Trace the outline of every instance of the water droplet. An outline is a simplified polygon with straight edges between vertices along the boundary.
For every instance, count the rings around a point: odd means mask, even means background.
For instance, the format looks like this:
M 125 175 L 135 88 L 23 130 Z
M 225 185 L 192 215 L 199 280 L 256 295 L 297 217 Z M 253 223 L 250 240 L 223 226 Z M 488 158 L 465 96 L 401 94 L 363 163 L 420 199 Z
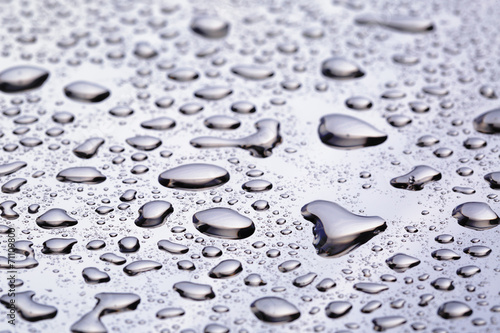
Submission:
M 233 92 L 230 88 L 222 87 L 206 87 L 208 88 L 203 88 L 196 91 L 195 91 L 194 95 L 199 98 L 206 100 L 208 100 L 213 101 L 222 99 L 232 94 Z
M 354 149 L 378 145 L 386 141 L 387 135 L 369 124 L 359 119 L 349 116 L 341 114 L 330 114 L 321 118 L 320 124 L 318 131 L 321 141 L 327 145 L 340 149 Z
M 171 188 L 177 188 L 186 190 L 205 189 L 220 186 L 228 182 L 230 178 L 229 174 L 225 169 L 215 165 L 209 164 L 196 163 L 192 164 L 187 164 L 176 167 L 163 172 L 159 177 L 158 180 L 163 186 Z
M 195 213 L 193 217 L 193 222 L 198 231 L 202 233 L 216 238 L 233 239 L 243 239 L 252 235 L 255 231 L 255 227 L 252 221 L 248 218 L 231 209 L 227 208 L 217 207 Z
M 27 180 L 23 178 L 15 178 L 10 180 L 6 183 L 2 185 L 1 190 L 4 193 L 10 194 L 19 192 L 22 186 L 27 183 Z
M 169 307 L 160 310 L 156 313 L 156 317 L 159 319 L 164 319 L 178 317 L 182 316 L 186 313 L 185 312 L 182 308 L 174 307 Z
M 238 119 L 232 117 L 220 115 L 216 115 L 206 118 L 204 121 L 204 125 L 209 128 L 211 129 L 222 130 L 230 130 L 235 129 L 240 127 L 241 123 Z
M 82 274 L 83 277 L 86 283 L 91 284 L 96 284 L 105 283 L 110 281 L 110 278 L 108 274 L 94 267 L 88 267 L 83 269 Z
M 103 101 L 110 96 L 110 92 L 108 89 L 101 86 L 97 84 L 85 81 L 77 81 L 70 84 L 65 87 L 64 90 L 65 95 L 71 99 L 78 101 L 86 102 L 90 102 L 94 103 Z
M 289 302 L 284 299 L 276 297 L 265 297 L 258 299 L 251 304 L 251 309 L 257 318 L 265 322 L 279 323 L 290 322 L 294 321 L 300 317 L 300 311 L 296 307 L 296 306 Z
M 488 144 L 487 143 L 484 139 L 475 137 L 471 137 L 466 139 L 463 144 L 466 149 L 470 149 L 473 150 L 482 148 L 486 146 Z
M 159 54 L 158 53 L 149 43 L 145 42 L 140 42 L 135 45 L 135 47 L 133 53 L 139 58 L 146 59 L 150 59 L 155 57 Z
M 433 251 L 431 254 L 434 259 L 442 261 L 457 260 L 461 258 L 459 254 L 450 249 L 440 249 Z
M 374 330 L 377 331 L 383 331 L 400 326 L 406 323 L 407 321 L 404 317 L 400 316 L 385 316 L 387 317 L 382 317 L 374 318 L 372 321 L 374 325 Z
M 498 109 L 494 109 L 484 113 L 475 118 L 473 122 L 474 128 L 479 132 L 487 134 L 491 134 L 500 133 L 500 108 Z
M 73 246 L 77 243 L 77 240 L 73 238 L 53 238 L 44 242 L 43 245 L 42 253 L 47 254 L 70 254 Z
M 334 57 L 326 60 L 321 64 L 321 71 L 324 76 L 334 79 L 348 79 L 359 78 L 365 75 L 365 74 L 357 65 L 350 61 L 344 58 L 338 57 Z
M 176 123 L 172 118 L 166 117 L 159 117 L 149 120 L 145 121 L 141 123 L 141 127 L 148 129 L 157 130 L 166 130 L 175 127 Z
M 0 202 L 1 217 L 2 217 L 8 220 L 13 220 L 19 218 L 19 215 L 14 209 L 17 205 L 16 201 L 8 200 L 1 203 Z
M 178 292 L 181 297 L 190 299 L 196 301 L 200 301 L 209 300 L 215 298 L 215 295 L 210 285 L 194 283 L 185 281 L 183 282 L 178 282 L 173 285 L 173 289 Z
M 492 172 L 485 175 L 484 178 L 489 184 L 492 189 L 500 189 L 500 172 Z
M 360 111 L 363 110 L 367 110 L 371 109 L 372 105 L 372 101 L 368 98 L 360 96 L 349 97 L 345 102 L 346 106 L 350 108 L 351 109 Z
M 196 17 L 191 23 L 190 28 L 196 33 L 203 37 L 208 38 L 214 39 L 226 37 L 229 31 L 229 23 L 221 18 L 213 17 Z
M 73 167 L 69 168 L 63 170 L 57 174 L 56 179 L 59 181 L 69 183 L 98 184 L 104 182 L 107 178 L 96 169 L 92 167 Z
M 408 117 L 404 115 L 392 115 L 387 118 L 387 121 L 391 126 L 399 128 L 402 127 L 409 125 L 412 121 L 411 118 Z
M 124 267 L 123 270 L 126 274 L 130 276 L 134 276 L 138 274 L 150 271 L 157 270 L 161 269 L 164 266 L 160 263 L 155 261 L 149 260 L 139 260 L 131 263 Z
M 187 246 L 180 244 L 171 242 L 167 240 L 160 240 L 158 243 L 158 248 L 173 254 L 182 254 L 186 253 L 190 250 Z
M 382 306 L 382 303 L 379 301 L 374 300 L 367 303 L 361 310 L 362 313 L 371 313 L 378 309 Z
M 242 189 L 248 192 L 261 192 L 268 191 L 272 188 L 272 184 L 268 181 L 261 179 L 255 179 L 244 183 L 242 186 Z
M 222 251 L 218 248 L 214 246 L 205 246 L 202 251 L 202 255 L 207 258 L 214 258 L 219 257 L 222 255 Z
M 113 253 L 106 253 L 100 256 L 100 260 L 112 263 L 116 265 L 121 265 L 125 263 L 126 261 L 127 260 L 123 257 L 121 257 Z
M 458 275 L 464 278 L 468 278 L 473 276 L 481 272 L 481 269 L 478 267 L 474 265 L 469 265 L 461 267 L 456 271 L 457 275 Z
M 73 153 L 77 156 L 81 158 L 88 159 L 93 157 L 97 152 L 100 146 L 104 144 L 104 139 L 100 138 L 90 138 L 85 141 L 81 144 L 76 147 L 73 151 Z
M 317 276 L 317 274 L 312 272 L 307 273 L 307 274 L 300 276 L 293 280 L 293 285 L 299 288 L 301 288 L 305 287 L 309 285 L 314 281 Z
M 238 101 L 240 102 L 236 102 L 231 105 L 231 111 L 241 114 L 248 114 L 255 113 L 256 111 L 256 107 L 253 103 L 245 101 Z
M 395 271 L 400 273 L 404 272 L 408 269 L 416 266 L 420 264 L 420 260 L 416 258 L 402 253 L 399 253 L 387 259 L 386 262 L 389 267 Z
M 448 278 L 439 278 L 431 282 L 431 286 L 435 288 L 437 290 L 441 290 L 450 291 L 454 289 L 453 280 L 452 280 Z
M 386 18 L 379 16 L 368 14 L 356 18 L 356 23 L 361 24 L 379 25 L 385 27 L 395 30 L 399 32 L 418 33 L 422 33 L 434 30 L 434 26 L 433 22 L 427 19 L 419 18 L 417 17 L 399 16 L 390 15 Z
M 210 270 L 209 275 L 212 278 L 216 278 L 218 279 L 223 278 L 227 278 L 232 277 L 238 274 L 242 271 L 242 266 L 240 261 L 233 259 L 228 259 L 222 261 Z
M 175 81 L 182 82 L 187 82 L 196 80 L 199 76 L 198 72 L 193 69 L 187 68 L 178 68 L 168 74 L 168 78 L 169 78 Z
M 325 310 L 326 310 L 326 315 L 330 318 L 339 318 L 347 314 L 352 308 L 352 304 L 346 301 L 333 301 L 328 304 Z
M 450 301 L 444 303 L 439 307 L 438 311 L 438 315 L 445 319 L 463 318 L 469 316 L 473 313 L 472 309 L 464 303 L 457 301 Z
M 469 254 L 474 257 L 485 257 L 489 255 L 492 251 L 490 247 L 479 245 L 473 245 L 475 246 L 471 246 L 464 249 L 464 253 Z
M 244 78 L 252 80 L 261 80 L 269 78 L 274 76 L 274 72 L 269 68 L 263 66 L 255 65 L 238 65 L 231 68 L 231 72 Z
M 118 244 L 120 252 L 125 253 L 131 253 L 139 251 L 140 245 L 139 241 L 136 237 L 130 236 L 122 238 L 118 242 Z
M 360 282 L 362 283 L 358 283 L 354 284 L 354 289 L 364 292 L 368 294 L 377 294 L 390 288 L 386 285 L 377 283 L 365 282 Z
M 173 211 L 173 207 L 169 202 L 160 200 L 155 200 L 157 201 L 152 201 L 145 204 L 139 208 L 139 217 L 135 220 L 135 224 L 140 227 L 145 228 L 151 228 L 158 227 L 164 224 L 167 218 L 171 215 Z
M 49 72 L 41 68 L 30 66 L 15 66 L 17 67 L 12 67 L 5 70 L 0 73 L 0 91 L 8 93 L 20 92 L 33 89 L 38 88 L 46 81 L 49 76 Z
M 116 117 L 127 117 L 133 114 L 134 114 L 134 110 L 131 107 L 127 106 L 116 106 L 112 108 L 109 111 L 110 114 Z
M 126 139 L 126 142 L 131 146 L 139 150 L 148 151 L 149 151 L 153 150 L 157 148 L 162 144 L 161 140 L 155 137 L 149 136 L 137 136 Z
M 140 298 L 138 295 L 131 293 L 100 293 L 95 295 L 95 297 L 98 301 L 94 308 L 71 326 L 71 331 L 75 333 L 104 332 L 109 332 L 99 318 L 103 316 L 112 313 L 114 313 L 135 310 L 140 302 Z
M 23 168 L 27 166 L 27 164 L 26 162 L 16 161 L 17 162 L 13 162 L 0 165 L 0 176 L 4 176 L 12 174 Z

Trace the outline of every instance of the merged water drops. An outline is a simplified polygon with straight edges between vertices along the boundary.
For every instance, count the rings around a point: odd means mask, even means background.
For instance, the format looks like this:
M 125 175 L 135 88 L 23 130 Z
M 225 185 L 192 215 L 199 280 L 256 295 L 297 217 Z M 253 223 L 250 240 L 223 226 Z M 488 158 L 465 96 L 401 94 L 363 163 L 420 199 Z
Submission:
M 314 223 L 313 233 L 315 237 L 313 244 L 315 247 L 318 255 L 326 257 L 340 257 L 352 251 L 363 244 L 367 242 L 377 234 L 384 231 L 387 227 L 385 221 L 381 218 L 377 216 L 361 216 L 353 214 L 337 204 L 329 201 L 318 200 L 307 204 L 301 210 L 304 218 Z
M 272 155 L 272 150 L 281 143 L 282 139 L 280 133 L 280 126 L 279 122 L 273 119 L 264 119 L 254 123 L 257 130 L 257 133 L 238 139 L 229 139 L 214 137 L 200 137 L 190 140 L 191 145 L 197 148 L 211 148 L 234 147 L 238 147 L 247 150 L 249 150 L 252 156 L 260 157 L 264 158 Z
M 23 319 L 28 321 L 33 322 L 50 319 L 56 316 L 58 311 L 56 307 L 36 302 L 33 299 L 35 292 L 31 291 L 25 291 L 16 293 L 14 298 L 12 294 L 5 294 L 0 297 L 0 303 L 7 307 L 14 303 L 17 311 Z
M 429 183 L 433 181 L 439 181 L 442 177 L 441 173 L 433 168 L 425 165 L 419 165 L 421 166 L 416 166 L 413 170 L 406 174 L 392 179 L 390 183 L 393 187 L 415 191 L 423 190 L 425 184 Z
M 78 320 L 78 321 L 71 325 L 71 331 L 76 333 L 99 332 L 107 332 L 108 330 L 101 321 L 101 317 L 108 314 L 135 310 L 138 306 L 141 300 L 138 295 L 131 293 L 100 293 L 95 295 L 95 297 L 98 301 L 93 309 Z

